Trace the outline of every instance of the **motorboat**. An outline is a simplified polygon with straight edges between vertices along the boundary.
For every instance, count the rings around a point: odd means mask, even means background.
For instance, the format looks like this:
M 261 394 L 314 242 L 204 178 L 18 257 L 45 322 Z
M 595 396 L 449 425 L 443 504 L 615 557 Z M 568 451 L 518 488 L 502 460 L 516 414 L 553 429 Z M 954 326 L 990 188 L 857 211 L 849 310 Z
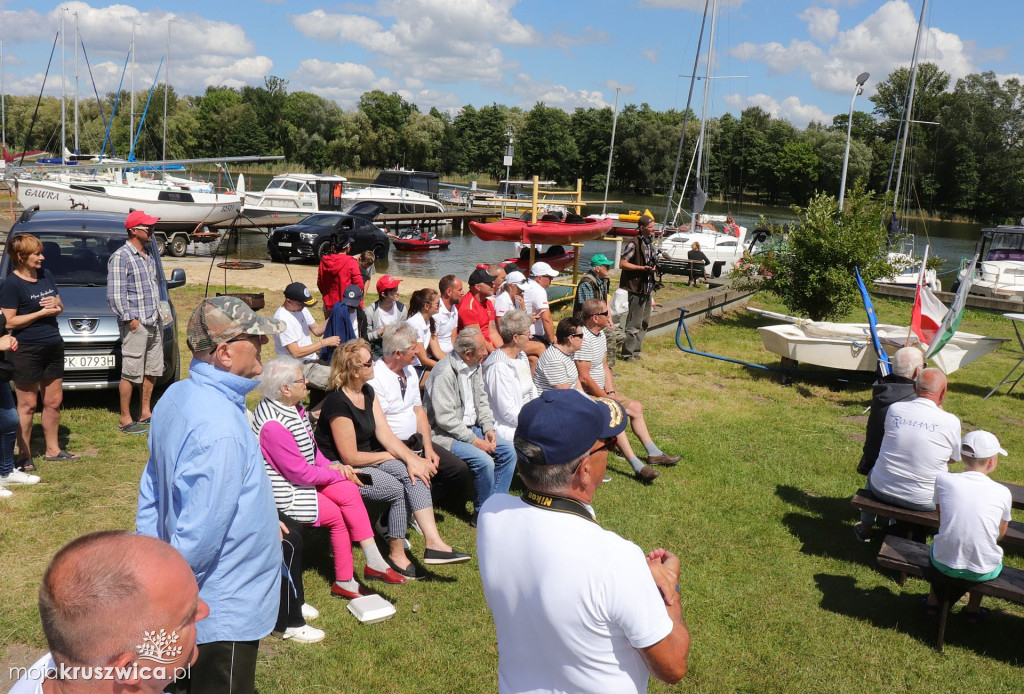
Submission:
M 477 237 L 483 240 L 551 244 L 567 244 L 595 239 L 604 236 L 611 228 L 614 222 L 610 219 L 585 218 L 578 215 L 569 215 L 562 220 L 553 215 L 548 215 L 534 223 L 520 219 L 505 218 L 496 222 L 470 222 L 470 229 Z
M 383 214 L 394 215 L 431 214 L 440 214 L 445 212 L 445 208 L 438 198 L 438 184 L 440 175 L 436 173 L 397 169 L 380 171 L 372 183 L 364 187 L 349 186 L 341 196 L 350 205 L 368 201 L 378 203 L 384 206 Z M 395 224 L 400 227 L 415 225 L 415 221 L 399 221 Z
M 451 240 L 437 238 L 435 234 L 423 231 L 415 227 L 412 227 L 403 231 L 396 236 L 392 238 L 392 244 L 396 250 L 409 251 L 444 250 L 450 246 Z
M 660 241 L 659 253 L 660 267 L 666 272 L 672 272 L 674 263 L 681 265 L 688 260 L 688 253 L 695 242 L 700 244 L 700 249 L 712 263 L 709 272 L 716 278 L 731 271 L 742 257 L 749 244 L 747 228 L 734 223 L 729 231 L 717 231 L 711 225 L 705 226 L 701 223 L 700 227 L 694 230 L 680 228 Z
M 294 173 L 287 173 L 274 176 L 262 192 L 246 191 L 244 175 L 239 175 L 236 190 L 242 199 L 242 210 L 245 215 L 251 217 L 278 216 L 298 216 L 302 217 L 319 212 L 339 212 L 351 204 L 342 198 L 347 177 L 334 175 Z
M 764 349 L 788 360 L 833 369 L 855 371 L 875 371 L 879 359 L 874 349 L 868 323 L 844 323 L 808 320 L 756 309 L 747 309 L 784 323 L 758 327 Z M 1007 340 L 958 331 L 940 351 L 929 357 L 929 361 L 945 373 L 950 374 L 998 348 Z M 899 349 L 907 345 L 916 346 L 925 351 L 925 346 L 909 327 L 884 324 L 877 324 L 877 333 L 883 349 L 891 356 Z
M 969 290 L 970 294 L 975 295 L 1020 301 L 1024 300 L 1024 218 L 1018 226 L 1005 225 L 982 229 L 975 251 L 979 259 L 974 272 L 974 281 Z M 957 286 L 965 279 L 970 261 L 963 259 L 956 282 Z

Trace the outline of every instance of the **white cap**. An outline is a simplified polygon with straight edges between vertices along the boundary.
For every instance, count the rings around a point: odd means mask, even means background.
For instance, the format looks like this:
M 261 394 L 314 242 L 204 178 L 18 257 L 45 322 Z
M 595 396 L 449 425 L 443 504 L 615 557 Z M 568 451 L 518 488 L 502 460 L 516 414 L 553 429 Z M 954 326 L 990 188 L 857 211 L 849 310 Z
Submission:
M 505 278 L 505 284 L 512 284 L 520 287 L 527 283 L 527 278 L 520 272 L 514 271 L 507 274 Z
M 961 450 L 963 455 L 978 459 L 986 459 L 990 458 L 998 453 L 1004 456 L 1008 455 L 1007 451 L 1001 447 L 997 438 L 994 434 L 982 430 L 978 430 L 967 433 L 962 439 Z
M 556 277 L 560 274 L 545 262 L 539 261 L 533 264 L 531 268 L 531 276 L 536 277 L 543 276 Z

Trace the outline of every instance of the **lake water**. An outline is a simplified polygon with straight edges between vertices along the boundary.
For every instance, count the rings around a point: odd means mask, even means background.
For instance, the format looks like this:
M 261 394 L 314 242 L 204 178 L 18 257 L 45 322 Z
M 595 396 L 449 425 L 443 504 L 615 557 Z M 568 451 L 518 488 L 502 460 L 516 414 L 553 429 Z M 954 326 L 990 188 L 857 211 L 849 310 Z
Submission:
M 451 240 L 450 249 L 442 251 L 397 251 L 392 248 L 389 259 L 377 263 L 376 274 L 388 273 L 408 277 L 437 278 L 450 273 L 464 277 L 478 264 L 495 262 L 517 255 L 512 243 L 484 241 L 477 238 L 467 229 L 461 231 L 450 227 L 441 227 L 439 236 Z M 917 236 L 916 256 L 922 255 L 926 244 L 930 244 L 929 256 L 942 258 L 946 261 L 940 273 L 944 289 L 951 286 L 961 258 L 971 256 L 982 225 L 945 222 L 921 222 L 910 220 L 910 228 Z M 794 215 L 789 208 L 754 205 L 728 206 L 721 203 L 709 202 L 705 210 L 708 214 L 724 214 L 729 211 L 740 225 L 752 228 L 763 218 L 777 224 L 794 221 Z M 232 244 L 229 257 L 251 260 L 268 260 L 266 249 L 267 234 L 257 231 L 248 231 L 241 234 L 241 244 Z M 650 208 L 660 222 L 665 213 L 665 199 L 617 194 L 609 193 L 609 199 L 622 199 L 624 203 L 607 205 L 608 213 Z M 582 259 L 599 252 L 610 256 L 616 251 L 614 242 L 589 241 L 582 253 Z M 256 176 L 249 187 L 260 191 L 269 180 L 269 176 Z M 602 199 L 599 193 L 584 193 L 584 199 Z M 600 205 L 587 207 L 587 213 L 600 213 Z M 581 267 L 585 270 L 586 264 L 581 260 Z

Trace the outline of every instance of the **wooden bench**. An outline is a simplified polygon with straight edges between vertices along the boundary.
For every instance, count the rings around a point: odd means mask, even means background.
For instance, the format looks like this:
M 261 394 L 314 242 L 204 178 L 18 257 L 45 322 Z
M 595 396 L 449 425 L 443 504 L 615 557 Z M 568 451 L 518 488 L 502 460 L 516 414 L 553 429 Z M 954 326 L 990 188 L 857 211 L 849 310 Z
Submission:
M 861 489 L 856 493 L 851 501 L 851 506 L 858 511 L 863 511 L 887 518 L 891 518 L 908 525 L 904 537 L 911 539 L 915 529 L 920 529 L 931 535 L 939 526 L 939 511 L 921 511 L 908 509 L 887 504 L 874 497 L 868 489 Z M 1002 546 L 1024 547 L 1024 523 L 1011 520 L 1006 533 L 1000 542 Z M 902 573 L 898 584 L 903 585 L 906 577 L 906 573 Z
M 877 558 L 878 564 L 883 567 L 900 571 L 902 575 L 910 574 L 927 580 L 935 590 L 939 603 L 939 622 L 936 640 L 936 648 L 940 653 L 943 647 L 944 635 L 950 609 L 967 591 L 974 591 L 984 595 L 1024 604 L 1024 571 L 1004 566 L 998 577 L 989 581 L 975 582 L 951 578 L 936 570 L 931 563 L 929 545 L 896 536 L 889 536 L 884 539 Z
M 702 261 L 678 260 L 659 260 L 659 268 L 665 273 L 682 275 L 688 278 L 688 284 L 692 285 L 696 280 L 705 278 L 705 268 L 706 264 Z
M 1012 499 L 1012 508 L 1024 509 L 1024 486 L 1006 482 L 998 482 L 1010 490 Z

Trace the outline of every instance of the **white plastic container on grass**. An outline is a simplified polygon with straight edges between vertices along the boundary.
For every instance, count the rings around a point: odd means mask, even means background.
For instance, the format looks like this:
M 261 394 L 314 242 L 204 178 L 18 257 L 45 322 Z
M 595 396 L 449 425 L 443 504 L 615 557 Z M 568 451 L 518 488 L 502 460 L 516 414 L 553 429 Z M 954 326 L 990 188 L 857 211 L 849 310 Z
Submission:
M 373 594 L 351 600 L 348 604 L 349 611 L 362 623 L 369 624 L 380 622 L 389 618 L 396 613 L 396 607 L 378 594 Z

